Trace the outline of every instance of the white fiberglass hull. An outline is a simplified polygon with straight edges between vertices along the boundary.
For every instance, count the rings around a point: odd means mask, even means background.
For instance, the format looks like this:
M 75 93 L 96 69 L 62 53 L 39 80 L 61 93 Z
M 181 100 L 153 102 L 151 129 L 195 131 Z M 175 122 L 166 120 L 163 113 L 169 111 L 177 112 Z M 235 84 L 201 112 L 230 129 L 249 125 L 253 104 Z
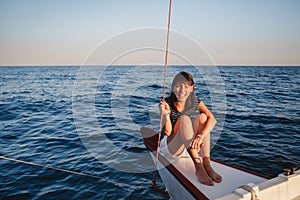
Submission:
M 252 172 L 214 160 L 212 162 L 213 167 L 222 177 L 222 183 L 214 183 L 214 186 L 207 186 L 200 183 L 195 176 L 194 164 L 188 154 L 186 156 L 176 160 L 169 160 L 161 154 L 159 152 L 158 165 L 159 173 L 171 199 L 207 199 L 230 200 L 248 200 L 252 199 L 269 200 L 300 200 L 300 170 L 295 171 L 293 175 L 287 176 L 283 174 L 278 175 L 278 177 L 272 179 L 268 179 Z M 155 153 L 157 142 L 157 136 L 155 132 L 148 128 L 142 128 L 141 130 L 145 144 L 150 151 L 153 161 L 156 162 Z

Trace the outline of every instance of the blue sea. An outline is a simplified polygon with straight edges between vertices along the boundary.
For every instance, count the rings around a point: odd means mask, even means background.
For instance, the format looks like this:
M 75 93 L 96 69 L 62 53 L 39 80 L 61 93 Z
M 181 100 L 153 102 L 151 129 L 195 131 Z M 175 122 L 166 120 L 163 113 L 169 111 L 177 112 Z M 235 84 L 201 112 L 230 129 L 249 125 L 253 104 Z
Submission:
M 150 189 L 154 166 L 139 131 L 140 126 L 148 126 L 159 131 L 159 118 L 157 105 L 161 98 L 163 87 L 163 66 L 109 66 L 105 67 L 53 66 L 10 66 L 0 68 L 0 169 L 0 199 L 167 199 L 163 195 Z M 177 72 L 185 70 L 191 73 L 195 80 L 195 92 L 211 110 L 218 120 L 218 124 L 211 134 L 212 140 L 211 157 L 270 177 L 276 177 L 285 168 L 300 164 L 300 67 L 260 66 L 169 66 L 167 70 L 167 82 L 166 95 L 168 95 L 172 79 Z M 159 188 L 165 188 L 159 177 L 157 183 Z

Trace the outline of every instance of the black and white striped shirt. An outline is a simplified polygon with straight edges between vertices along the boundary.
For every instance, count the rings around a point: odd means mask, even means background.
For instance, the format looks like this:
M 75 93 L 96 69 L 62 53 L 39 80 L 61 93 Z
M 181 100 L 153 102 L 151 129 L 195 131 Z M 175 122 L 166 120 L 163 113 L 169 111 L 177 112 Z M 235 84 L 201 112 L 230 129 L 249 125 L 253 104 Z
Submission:
M 166 98 L 165 100 L 168 104 L 170 108 L 171 111 L 170 116 L 171 122 L 173 127 L 177 121 L 182 115 L 186 115 L 190 117 L 193 117 L 195 112 L 198 108 L 199 103 L 200 105 L 201 99 L 197 97 L 195 97 L 195 98 L 192 105 L 190 106 L 182 112 L 179 112 L 176 108 L 173 103 L 171 103 L 169 98 Z

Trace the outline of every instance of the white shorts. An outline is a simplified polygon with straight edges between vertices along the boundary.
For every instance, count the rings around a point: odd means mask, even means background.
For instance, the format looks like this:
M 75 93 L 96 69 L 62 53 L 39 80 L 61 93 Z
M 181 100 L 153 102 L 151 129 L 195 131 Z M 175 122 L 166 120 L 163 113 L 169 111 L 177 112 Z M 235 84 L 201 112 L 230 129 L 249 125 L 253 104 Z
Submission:
M 164 156 L 169 159 L 179 159 L 179 158 L 187 156 L 188 152 L 187 154 L 187 151 L 185 147 L 184 150 L 180 154 L 176 156 L 171 153 L 168 148 L 167 141 L 167 136 L 166 136 L 161 140 L 160 145 L 160 153 Z

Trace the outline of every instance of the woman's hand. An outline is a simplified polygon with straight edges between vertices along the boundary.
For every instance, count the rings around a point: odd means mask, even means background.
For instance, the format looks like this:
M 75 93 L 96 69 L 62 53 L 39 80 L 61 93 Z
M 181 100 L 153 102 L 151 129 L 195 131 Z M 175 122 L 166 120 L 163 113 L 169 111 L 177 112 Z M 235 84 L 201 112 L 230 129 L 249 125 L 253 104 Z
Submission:
M 190 147 L 193 149 L 201 150 L 200 149 L 203 143 L 203 138 L 201 137 L 196 136 L 192 141 Z
M 168 116 L 166 115 L 170 114 L 170 108 L 168 104 L 163 100 L 160 102 L 160 106 L 159 104 L 160 113 L 164 116 Z
M 162 117 L 163 119 L 162 118 L 163 129 L 164 133 L 168 136 L 170 136 L 172 132 L 172 126 L 170 116 L 167 116 L 170 114 L 171 110 L 168 104 L 169 103 L 167 103 L 163 100 L 162 100 L 159 105 L 159 109 Z

